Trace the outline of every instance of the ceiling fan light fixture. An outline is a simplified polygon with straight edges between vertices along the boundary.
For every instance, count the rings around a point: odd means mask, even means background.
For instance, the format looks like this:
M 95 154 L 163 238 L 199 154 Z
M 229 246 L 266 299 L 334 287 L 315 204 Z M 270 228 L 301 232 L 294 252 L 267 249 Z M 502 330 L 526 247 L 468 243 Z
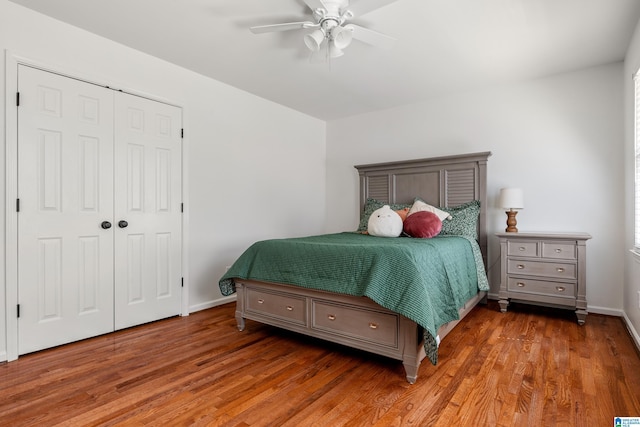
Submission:
M 320 29 L 317 29 L 312 32 L 304 36 L 304 40 L 305 44 L 312 52 L 316 52 L 319 50 L 322 43 L 325 37 L 325 33 Z
M 331 37 L 336 48 L 341 50 L 349 46 L 352 41 L 353 37 L 353 27 L 348 25 L 343 27 L 339 26 L 332 29 L 331 33 Z

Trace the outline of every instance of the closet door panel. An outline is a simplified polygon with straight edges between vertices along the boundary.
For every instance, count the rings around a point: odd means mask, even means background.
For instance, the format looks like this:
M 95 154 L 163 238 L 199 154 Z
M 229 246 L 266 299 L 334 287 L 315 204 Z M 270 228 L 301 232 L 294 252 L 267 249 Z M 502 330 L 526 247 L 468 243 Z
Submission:
M 181 232 L 181 112 L 180 108 L 123 93 L 116 93 L 115 177 L 115 224 L 126 221 L 126 226 L 117 225 L 115 235 L 115 315 L 116 329 L 127 327 L 179 314 L 181 310 L 181 279 L 182 275 L 181 252 L 182 239 Z
M 113 229 L 101 229 L 101 222 L 113 218 L 113 93 L 107 89 L 20 64 L 18 73 L 20 97 L 18 112 L 18 195 L 20 202 L 18 218 L 18 297 L 20 308 L 18 323 L 18 353 L 22 354 L 113 331 Z

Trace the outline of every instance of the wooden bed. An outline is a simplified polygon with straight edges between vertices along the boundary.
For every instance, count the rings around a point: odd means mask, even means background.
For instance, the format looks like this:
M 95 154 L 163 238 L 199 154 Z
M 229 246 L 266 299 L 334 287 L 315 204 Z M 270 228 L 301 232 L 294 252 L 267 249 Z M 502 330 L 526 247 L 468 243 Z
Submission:
M 399 314 L 382 307 L 366 297 L 357 297 L 288 285 L 236 279 L 237 302 L 236 317 L 239 331 L 243 331 L 245 327 L 245 318 L 348 346 L 368 351 L 402 361 L 408 382 L 416 382 L 419 365 L 426 355 L 420 326 Z M 355 166 L 360 176 L 360 211 L 368 198 L 390 203 L 411 203 L 416 196 L 435 206 L 450 207 L 474 200 L 480 200 L 481 204 L 478 226 L 478 240 L 486 268 L 487 250 L 486 213 L 486 175 L 489 152 L 463 155 Z M 486 300 L 486 292 L 479 292 L 458 310 L 461 319 L 482 300 Z M 444 324 L 439 329 L 437 339 L 443 339 L 456 325 L 460 320 Z

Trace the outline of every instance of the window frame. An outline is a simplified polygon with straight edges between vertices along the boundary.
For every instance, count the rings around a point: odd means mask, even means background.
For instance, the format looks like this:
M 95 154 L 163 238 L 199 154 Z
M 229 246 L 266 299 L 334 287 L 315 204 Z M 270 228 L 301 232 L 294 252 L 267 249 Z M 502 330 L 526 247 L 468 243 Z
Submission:
M 634 85 L 634 240 L 633 251 L 640 256 L 640 69 L 633 75 Z

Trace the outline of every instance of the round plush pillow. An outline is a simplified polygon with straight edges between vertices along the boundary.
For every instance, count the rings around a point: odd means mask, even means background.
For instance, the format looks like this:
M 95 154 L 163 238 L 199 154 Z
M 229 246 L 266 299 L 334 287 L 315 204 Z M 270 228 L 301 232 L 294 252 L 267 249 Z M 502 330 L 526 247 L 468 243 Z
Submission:
M 398 213 L 390 209 L 390 205 L 386 205 L 381 208 L 374 211 L 371 215 L 368 221 L 368 234 L 379 237 L 399 237 L 403 230 L 403 221 Z
M 427 211 L 421 211 L 410 214 L 403 223 L 403 231 L 411 237 L 424 238 L 430 238 L 439 234 L 442 228 L 442 222 L 438 216 L 435 213 Z

